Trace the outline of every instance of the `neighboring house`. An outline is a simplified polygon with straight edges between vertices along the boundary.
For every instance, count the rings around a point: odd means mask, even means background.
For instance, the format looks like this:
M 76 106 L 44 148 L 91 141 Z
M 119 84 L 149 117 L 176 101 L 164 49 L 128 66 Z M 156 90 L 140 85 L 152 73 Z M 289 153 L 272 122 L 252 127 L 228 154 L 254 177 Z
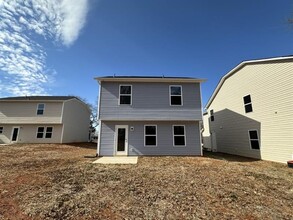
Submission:
M 0 143 L 4 143 L 8 144 L 13 143 L 60 143 L 83 142 L 88 141 L 89 135 L 90 111 L 87 105 L 76 97 L 70 96 L 26 96 L 24 97 L 18 97 L 0 98 Z
M 215 151 L 238 155 L 255 158 L 280 162 L 284 163 L 292 158 L 293 154 L 293 60 L 292 56 L 246 61 L 241 63 L 225 75 L 220 81 L 208 102 L 206 106 L 206 112 L 204 115 L 204 130 L 203 135 L 204 147 Z
M 203 80 L 194 78 L 174 77 L 104 77 L 96 78 L 99 82 L 100 86 L 99 103 L 99 121 L 100 126 L 97 153 L 101 156 L 130 155 L 202 155 L 200 129 L 200 121 L 202 121 L 202 112 L 200 88 L 200 84 Z

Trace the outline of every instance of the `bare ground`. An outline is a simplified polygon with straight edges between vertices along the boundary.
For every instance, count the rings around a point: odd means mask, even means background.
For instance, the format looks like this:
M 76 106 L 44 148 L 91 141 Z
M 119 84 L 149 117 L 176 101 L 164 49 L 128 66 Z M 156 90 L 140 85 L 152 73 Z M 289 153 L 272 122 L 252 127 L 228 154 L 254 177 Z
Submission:
M 95 145 L 85 144 L 66 145 L 46 144 L 28 145 L 0 146 L 0 219 L 215 219 L 293 219 L 293 169 L 289 168 L 284 164 L 261 161 L 256 161 L 245 158 L 220 154 L 207 153 L 204 157 L 140 157 L 137 165 L 111 165 L 91 164 L 94 159 L 83 157 L 87 155 L 95 155 Z

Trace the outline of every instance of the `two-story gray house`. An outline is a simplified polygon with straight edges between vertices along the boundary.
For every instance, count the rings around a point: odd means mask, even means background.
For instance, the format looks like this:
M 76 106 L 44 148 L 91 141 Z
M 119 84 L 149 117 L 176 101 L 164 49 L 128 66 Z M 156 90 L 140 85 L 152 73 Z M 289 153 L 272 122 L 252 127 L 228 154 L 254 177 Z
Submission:
M 97 152 L 98 156 L 113 156 L 122 155 L 126 156 L 139 155 L 202 155 L 200 129 L 200 123 L 202 120 L 202 107 L 201 102 L 200 83 L 204 81 L 196 78 L 178 77 L 133 77 L 123 76 L 115 77 L 110 76 L 96 78 L 100 86 L 99 96 L 98 117 L 100 124 Z
M 90 110 L 86 104 L 74 96 L 25 96 L 23 97 L 16 97 L 0 98 L 0 144 L 23 143 L 61 143 L 84 142 L 89 140 Z

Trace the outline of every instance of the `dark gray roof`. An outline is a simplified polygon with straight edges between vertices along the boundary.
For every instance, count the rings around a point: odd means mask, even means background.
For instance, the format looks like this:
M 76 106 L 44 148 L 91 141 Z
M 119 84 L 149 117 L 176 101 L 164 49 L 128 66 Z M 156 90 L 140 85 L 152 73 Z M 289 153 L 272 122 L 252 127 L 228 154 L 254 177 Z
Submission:
M 69 100 L 74 98 L 78 99 L 77 97 L 73 96 L 21 96 L 17 97 L 10 97 L 0 98 L 0 101 L 64 101 Z

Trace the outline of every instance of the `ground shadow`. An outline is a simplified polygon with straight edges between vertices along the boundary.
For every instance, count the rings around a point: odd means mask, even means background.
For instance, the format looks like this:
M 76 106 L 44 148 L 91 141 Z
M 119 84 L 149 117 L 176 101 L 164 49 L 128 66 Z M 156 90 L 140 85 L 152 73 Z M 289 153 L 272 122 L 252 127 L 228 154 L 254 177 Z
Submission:
M 246 157 L 235 155 L 224 153 L 217 152 L 203 151 L 203 156 L 209 158 L 220 160 L 235 162 L 249 162 L 260 161 L 260 159 L 257 159 Z

